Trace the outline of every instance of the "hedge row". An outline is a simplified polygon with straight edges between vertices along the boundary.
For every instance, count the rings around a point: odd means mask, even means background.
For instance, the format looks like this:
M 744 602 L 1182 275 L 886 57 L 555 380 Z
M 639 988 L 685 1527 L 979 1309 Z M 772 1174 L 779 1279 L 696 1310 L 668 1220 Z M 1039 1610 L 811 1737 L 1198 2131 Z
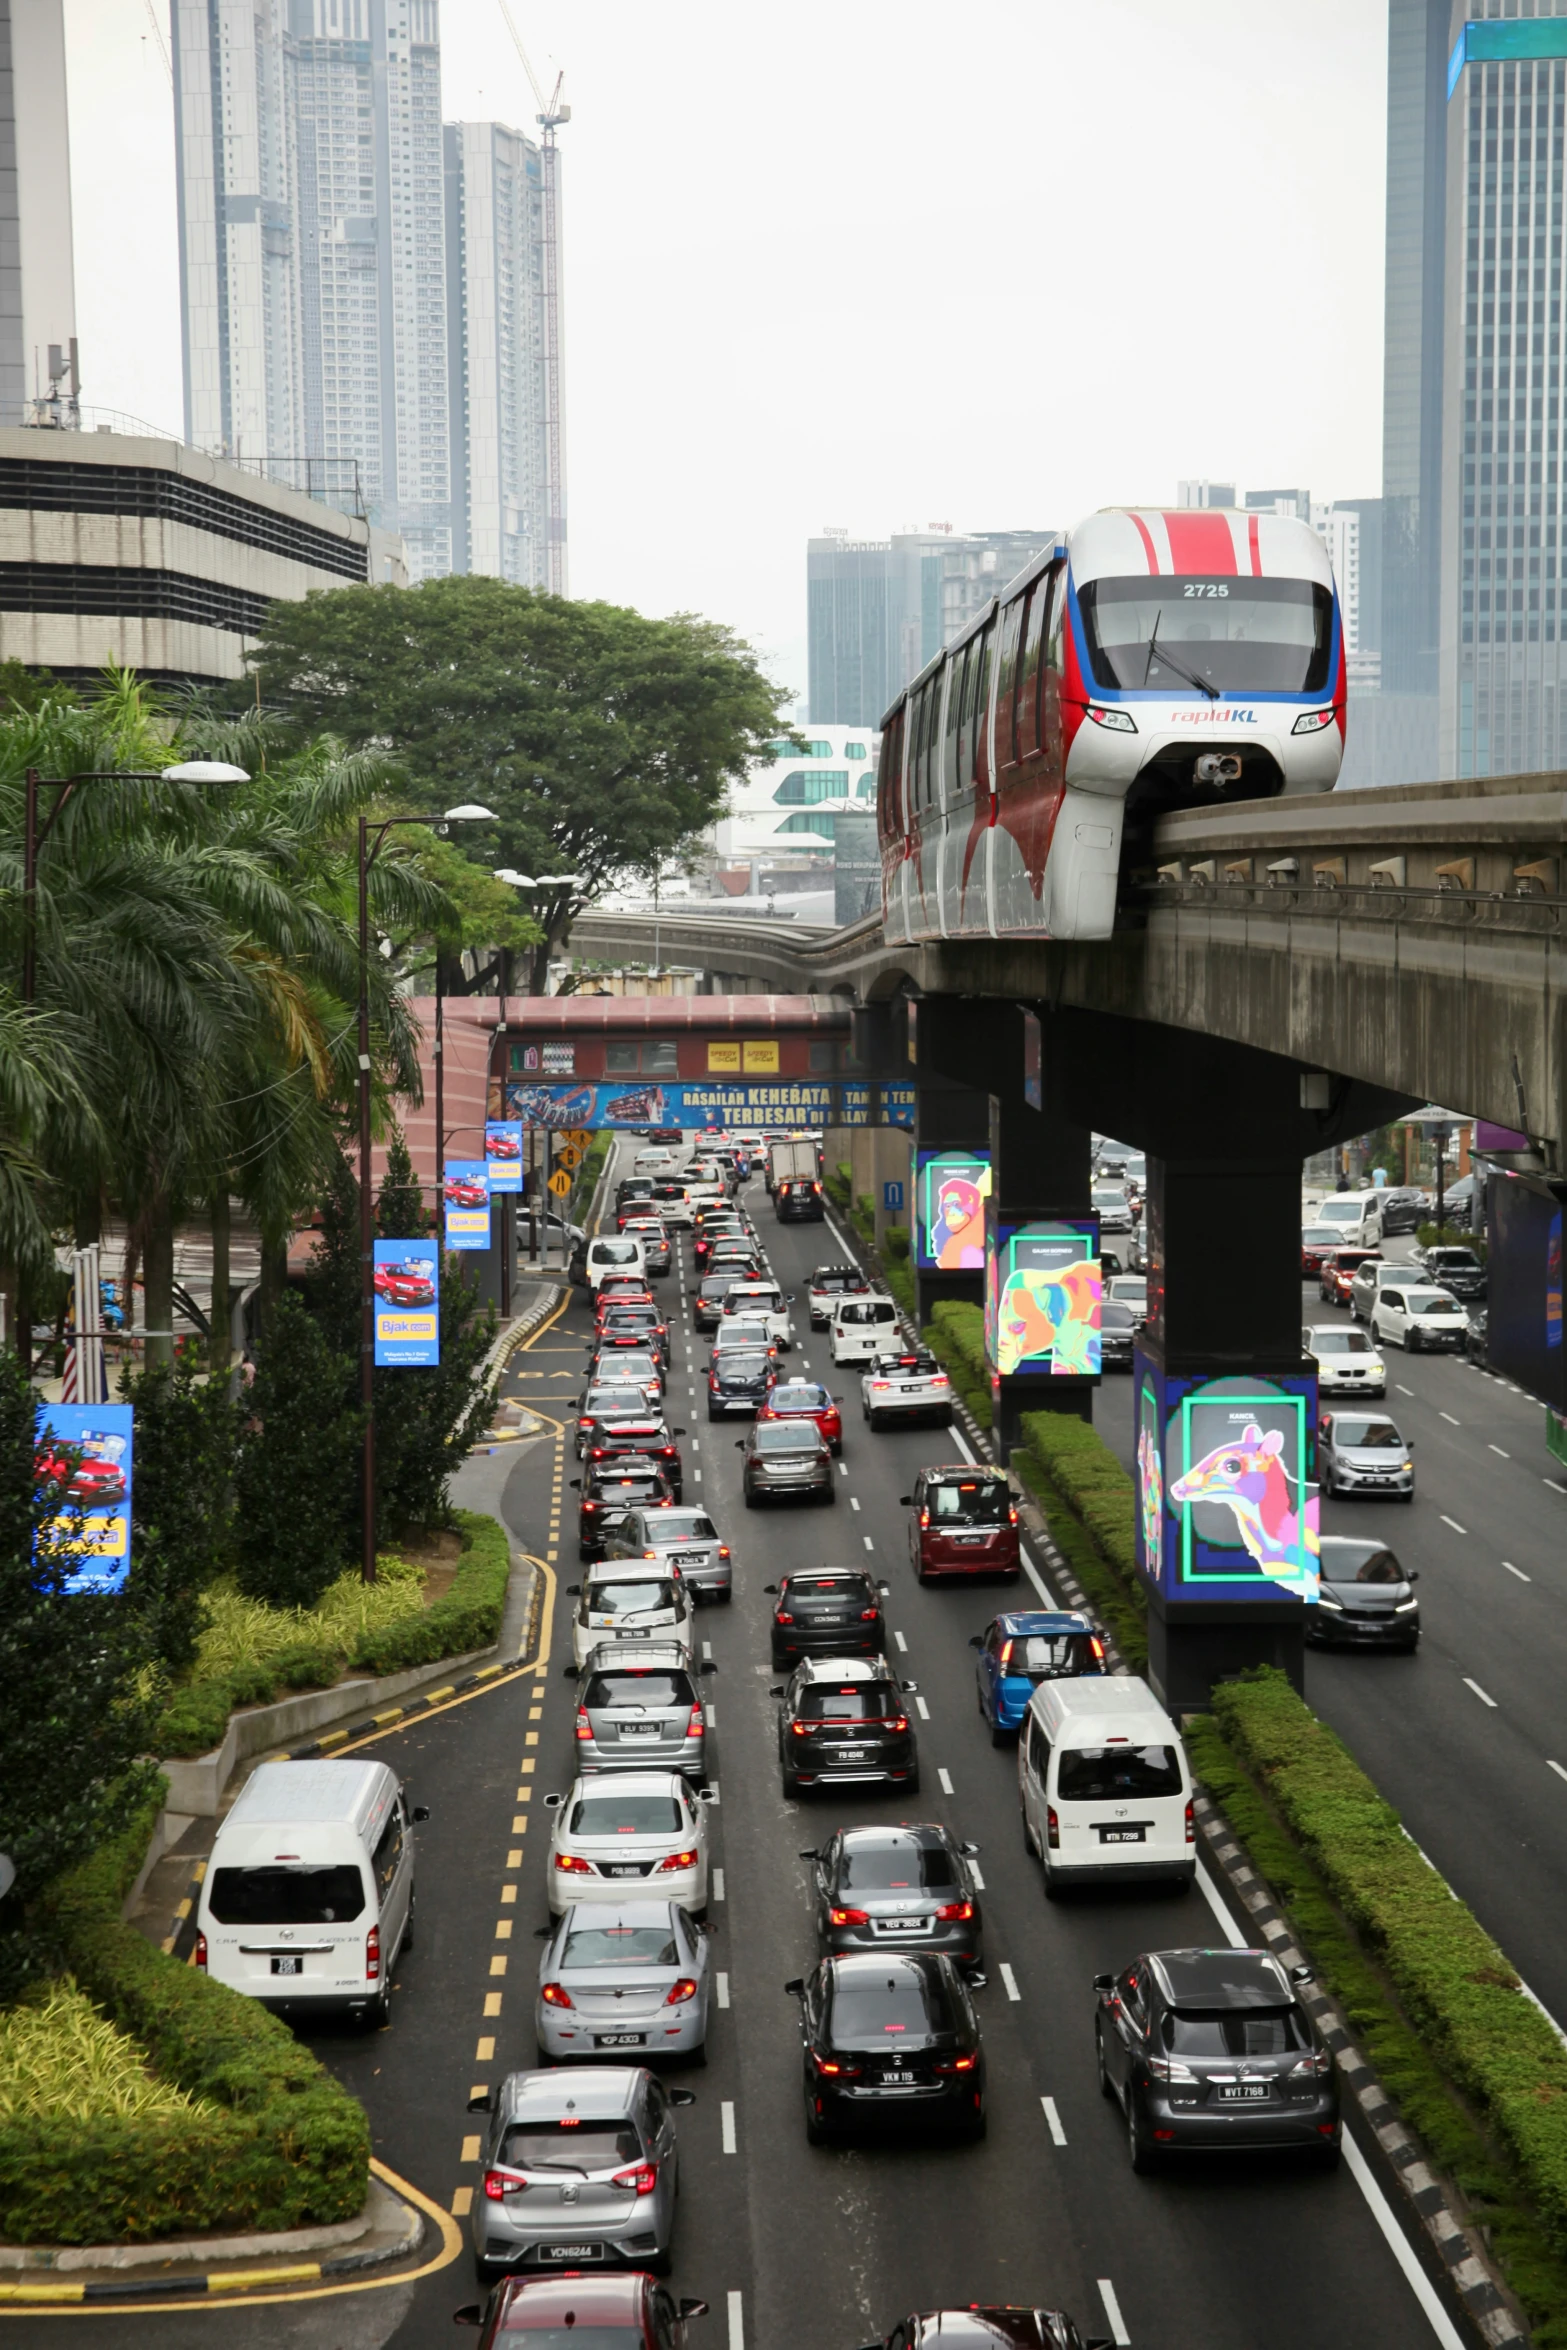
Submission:
M 370 2142 L 366 2114 L 280 2021 L 257 2004 L 157 1950 L 118 1915 L 149 1839 L 161 1792 L 120 1837 L 58 1883 L 48 1905 L 61 1963 L 109 2018 L 141 2046 L 158 2075 L 198 2100 L 187 2112 L 141 2120 L 106 2115 L 94 2120 L 16 2117 L 0 2125 L 0 2239 L 21 2244 L 149 2241 L 213 2230 L 270 2232 L 347 2220 L 363 2207 L 368 2191 Z
M 1338 1904 L 1384 1966 L 1406 2012 L 1459 2090 L 1479 2108 L 1512 2158 L 1556 2252 L 1567 2256 L 1567 2051 L 1542 2012 L 1528 2000 L 1508 1959 L 1404 1833 L 1397 1815 L 1338 1740 L 1273 1669 L 1264 1668 L 1214 1689 L 1214 1713 L 1222 1733 L 1261 1783 L 1309 1855 Z
M 347 1670 L 386 1675 L 487 1646 L 498 1636 L 510 1570 L 510 1553 L 505 1529 L 491 1516 L 459 1511 L 455 1517 L 464 1539 L 464 1554 L 448 1592 L 426 1609 L 361 1633 L 350 1651 L 329 1645 L 302 1644 L 260 1664 L 242 1667 L 219 1678 L 193 1683 L 175 1692 L 158 1730 L 158 1752 L 168 1758 L 211 1752 L 223 1739 L 230 1713 L 241 1706 L 269 1703 L 285 1692 L 334 1685 Z
M 1134 1548 L 1135 1490 L 1132 1479 L 1090 1424 L 1063 1414 L 1025 1413 L 1020 1420 L 1025 1442 L 1085 1527 L 1096 1548 L 1131 1592 L 1140 1595 Z
M 989 1370 L 984 1348 L 984 1321 L 982 1309 L 970 1302 L 950 1299 L 937 1302 L 932 1308 L 932 1320 L 921 1336 L 947 1370 L 962 1401 L 983 1428 L 991 1426 Z
M 831 1204 L 842 1212 L 849 1211 L 852 1197 L 852 1164 L 848 1162 L 839 1162 L 824 1175 L 824 1191 Z

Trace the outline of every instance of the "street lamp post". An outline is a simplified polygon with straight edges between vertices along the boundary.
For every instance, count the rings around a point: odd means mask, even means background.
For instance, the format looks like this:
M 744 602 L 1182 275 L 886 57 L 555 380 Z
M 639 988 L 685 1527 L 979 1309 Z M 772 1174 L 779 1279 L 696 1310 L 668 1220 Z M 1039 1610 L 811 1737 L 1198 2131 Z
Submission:
M 362 1579 L 367 1585 L 375 1582 L 374 1225 L 371 1186 L 371 1072 L 369 998 L 369 872 L 390 831 L 403 825 L 422 825 L 443 830 L 452 822 L 493 820 L 491 811 L 475 804 L 462 804 L 441 814 L 388 817 L 372 830 L 363 812 L 358 819 L 358 922 L 359 974 L 358 1043 L 360 1240 L 361 1248 L 361 1402 L 364 1420 L 362 1448 Z M 435 1179 L 437 1230 L 441 1211 L 441 1127 L 443 1112 L 441 1061 L 437 1052 L 436 1162 Z M 437 969 L 437 1015 L 439 1019 L 439 994 Z
M 557 886 L 577 886 L 583 878 L 575 872 L 531 877 L 510 867 L 494 869 L 495 877 L 518 889 L 533 889 Z M 541 1205 L 544 1218 L 544 1262 L 548 1266 L 548 1196 L 547 1182 L 550 1170 L 550 1142 L 546 1132 L 544 1178 L 538 1187 L 545 1195 Z M 537 1215 L 541 1202 L 530 1202 L 530 1262 L 537 1262 L 538 1238 Z M 568 1253 L 564 1228 L 562 1234 L 562 1264 L 565 1269 Z M 504 997 L 503 1012 L 498 1034 L 504 1033 Z M 508 1260 L 503 1249 L 503 1277 Z M 502 1099 L 504 1107 L 504 1072 L 502 1078 Z

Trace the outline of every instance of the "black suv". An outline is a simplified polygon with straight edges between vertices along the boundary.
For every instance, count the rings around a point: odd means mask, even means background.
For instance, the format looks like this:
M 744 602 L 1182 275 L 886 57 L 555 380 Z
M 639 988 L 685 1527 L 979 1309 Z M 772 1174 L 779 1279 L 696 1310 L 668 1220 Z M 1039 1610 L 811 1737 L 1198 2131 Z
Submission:
M 799 1571 L 763 1588 L 776 1599 L 771 1628 L 771 1660 L 775 1671 L 809 1657 L 882 1656 L 887 1638 L 881 1603 L 889 1588 L 858 1568 L 824 1567 Z
M 916 1740 L 906 1703 L 917 1684 L 900 1681 L 884 1658 L 841 1656 L 801 1661 L 787 1684 L 769 1693 L 781 1699 L 778 1739 L 783 1794 L 790 1798 L 806 1788 L 843 1783 L 891 1783 L 911 1794 L 919 1792 L 919 1770 Z
M 581 1456 L 591 1468 L 609 1466 L 656 1470 L 663 1474 L 674 1500 L 683 1498 L 683 1467 L 677 1441 L 687 1432 L 652 1414 L 596 1417 L 585 1426 Z
M 958 1843 L 941 1824 L 901 1822 L 884 1826 L 859 1826 L 836 1833 L 820 1850 L 800 1855 L 812 1862 L 817 1930 L 821 1944 L 827 1951 L 884 1950 L 892 1946 L 940 1950 L 965 1970 L 978 1970 L 982 1964 L 983 1917 L 968 1859 L 978 1855 L 979 1846 Z
M 1485 1297 L 1487 1290 L 1487 1269 L 1471 1247 L 1443 1245 L 1416 1250 L 1416 1259 L 1430 1284 L 1445 1289 L 1461 1301 L 1473 1301 Z
M 617 1521 L 627 1509 L 654 1507 L 677 1498 L 661 1469 L 650 1463 L 606 1461 L 595 1463 L 589 1458 L 582 1478 L 571 1480 L 573 1488 L 580 1490 L 579 1519 L 579 1557 L 586 1563 L 605 1558 L 604 1531 L 607 1522 Z
M 816 2145 L 849 2122 L 888 2118 L 903 2132 L 914 2115 L 977 2139 L 985 2134 L 985 2069 L 978 2022 L 967 1987 L 950 1961 L 936 1953 L 824 1957 L 809 1978 L 792 1980 L 784 1988 L 800 2000 L 806 2135 Z

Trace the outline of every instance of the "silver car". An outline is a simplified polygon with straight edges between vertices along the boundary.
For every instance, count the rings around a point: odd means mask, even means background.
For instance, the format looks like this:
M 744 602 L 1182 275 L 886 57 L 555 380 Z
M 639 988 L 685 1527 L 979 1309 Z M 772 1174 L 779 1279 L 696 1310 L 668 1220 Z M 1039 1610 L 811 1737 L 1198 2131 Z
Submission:
M 695 2103 L 692 2092 L 666 2088 L 645 2069 L 575 2065 L 508 2075 L 496 2093 L 482 2092 L 469 2101 L 468 2111 L 491 2113 L 481 2193 L 475 2197 L 471 2225 L 476 2268 L 485 2285 L 512 2270 L 578 2269 L 626 2265 L 667 2274 L 679 2177 L 672 2107 Z
M 757 1420 L 747 1438 L 737 1440 L 737 1448 L 745 1455 L 742 1474 L 743 1496 L 746 1508 L 755 1508 L 761 1499 L 791 1494 L 807 1494 L 830 1505 L 837 1501 L 831 1449 L 812 1419 L 787 1419 L 776 1421 Z
M 611 1641 L 593 1649 L 578 1682 L 575 1722 L 577 1768 L 581 1774 L 618 1770 L 672 1770 L 699 1784 L 707 1777 L 705 1710 L 689 1654 L 677 1644 L 649 1646 Z M 698 1668 L 704 1676 L 717 1671 L 709 1659 Z
M 716 1527 L 704 1509 L 663 1506 L 656 1511 L 629 1510 L 605 1545 L 607 1558 L 635 1558 L 677 1567 L 684 1585 L 695 1595 L 731 1600 L 733 1563 L 730 1547 L 719 1540 Z
M 1319 1434 L 1319 1483 L 1325 1497 L 1383 1493 L 1408 1503 L 1414 1498 L 1414 1475 L 1411 1442 L 1386 1414 L 1358 1415 L 1345 1410 L 1323 1414 Z
M 643 2052 L 628 2061 L 675 2056 L 704 2062 L 709 2005 L 708 1930 L 689 1919 L 678 1904 L 644 1899 L 615 1906 L 572 1907 L 549 1934 L 540 1962 L 535 2027 L 541 2055 L 564 2062 L 606 2052 Z

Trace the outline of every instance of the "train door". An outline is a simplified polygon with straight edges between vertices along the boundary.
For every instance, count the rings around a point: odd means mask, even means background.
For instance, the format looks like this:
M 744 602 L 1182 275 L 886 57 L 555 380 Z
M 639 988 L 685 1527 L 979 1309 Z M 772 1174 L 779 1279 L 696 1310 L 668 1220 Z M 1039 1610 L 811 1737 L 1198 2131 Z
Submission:
M 1124 807 L 1123 786 L 1105 794 L 1065 785 L 1065 757 L 1082 711 L 1069 690 L 1075 680 L 1075 655 L 1071 640 L 1070 570 L 1064 563 L 1057 571 L 1048 628 L 1045 675 L 1046 697 L 1044 724 L 1049 785 L 1041 806 L 1040 839 L 1044 878 L 1041 911 L 1044 934 L 1057 939 L 1106 938 L 1113 931 Z
M 960 760 L 969 785 L 969 825 L 964 857 L 964 881 L 960 906 L 960 928 L 965 935 L 990 935 L 989 885 L 990 837 L 993 809 L 991 787 L 991 711 L 993 655 L 996 622 L 993 614 L 969 645 L 968 728 L 960 730 Z M 967 740 L 968 758 L 961 758 Z
M 961 883 L 969 829 L 969 807 L 960 782 L 959 742 L 969 649 L 964 645 L 951 654 L 944 665 L 943 715 L 938 783 L 941 832 L 940 890 L 940 935 L 950 937 L 960 926 Z
M 903 940 L 909 937 L 906 903 L 906 871 L 902 771 L 907 697 L 902 697 L 884 723 L 878 772 L 877 803 L 878 839 L 882 872 L 883 931 L 889 939 Z

